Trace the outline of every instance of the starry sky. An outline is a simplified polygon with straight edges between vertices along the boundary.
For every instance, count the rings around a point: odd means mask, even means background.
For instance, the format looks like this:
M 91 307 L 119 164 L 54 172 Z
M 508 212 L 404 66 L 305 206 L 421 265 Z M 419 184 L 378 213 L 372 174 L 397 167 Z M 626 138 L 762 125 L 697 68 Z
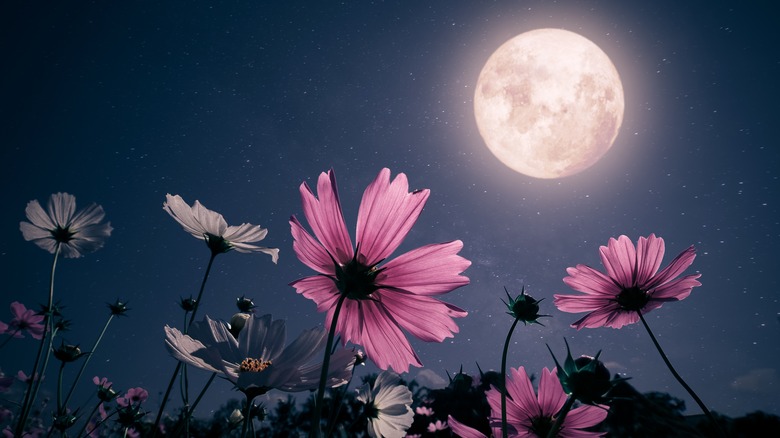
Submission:
M 470 312 L 457 321 L 461 332 L 441 344 L 411 341 L 425 366 L 404 376 L 433 383 L 458 370 L 499 369 L 502 344 L 512 321 L 500 299 L 523 288 L 542 303 L 545 326 L 518 326 L 509 353 L 508 365 L 533 370 L 554 366 L 545 344 L 563 358 L 566 337 L 575 355 L 601 353 L 611 371 L 629 376 L 640 391 L 663 391 L 685 400 L 690 414 L 700 411 L 664 366 L 642 326 L 574 330 L 568 326 L 582 315 L 559 312 L 552 304 L 552 294 L 572 292 L 562 281 L 568 267 L 581 263 L 601 268 L 598 250 L 610 237 L 658 235 L 666 240 L 665 264 L 691 244 L 699 255 L 687 273 L 700 272 L 702 284 L 685 301 L 669 303 L 646 318 L 678 371 L 713 411 L 736 417 L 757 410 L 778 414 L 780 310 L 776 272 L 780 234 L 778 202 L 780 153 L 775 137 L 780 68 L 776 23 L 768 2 L 601 1 L 263 2 L 4 2 L 0 8 L 0 139 L 2 212 L 0 223 L 1 320 L 10 320 L 9 303 L 16 300 L 35 307 L 46 302 L 51 255 L 23 239 L 19 229 L 27 202 L 61 191 L 76 195 L 78 205 L 102 204 L 114 230 L 103 249 L 80 259 L 63 259 L 58 263 L 55 292 L 73 326 L 63 339 L 89 349 L 109 315 L 105 304 L 119 298 L 130 303 L 129 317 L 114 320 L 85 374 L 107 376 L 117 388 L 144 387 L 150 391 L 149 409 L 154 411 L 175 364 L 163 346 L 163 326 L 183 323 L 178 300 L 197 293 L 210 253 L 161 209 L 167 192 L 222 213 L 230 225 L 250 222 L 269 229 L 264 245 L 281 248 L 278 266 L 267 255 L 231 253 L 217 257 L 206 288 L 201 313 L 228 320 L 239 296 L 252 297 L 260 312 L 288 320 L 288 339 L 325 321 L 312 302 L 296 294 L 288 282 L 313 273 L 295 258 L 288 223 L 290 215 L 302 216 L 298 185 L 334 168 L 348 227 L 353 230 L 362 192 L 382 167 L 407 174 L 412 188 L 430 188 L 431 196 L 422 215 L 396 254 L 430 243 L 462 239 L 471 283 L 442 298 Z M 535 179 L 509 170 L 488 151 L 479 135 L 472 110 L 475 82 L 488 56 L 505 41 L 522 32 L 547 27 L 571 30 L 595 42 L 611 59 L 621 76 L 626 100 L 625 118 L 613 148 L 592 168 L 564 179 Z M 4 349 L 0 366 L 7 375 L 31 368 L 35 342 L 17 339 Z M 236 393 L 223 381 L 216 382 L 196 415 L 206 415 Z M 208 375 L 194 371 L 195 386 Z M 83 399 L 93 384 L 82 381 Z M 371 364 L 359 373 L 377 371 Z

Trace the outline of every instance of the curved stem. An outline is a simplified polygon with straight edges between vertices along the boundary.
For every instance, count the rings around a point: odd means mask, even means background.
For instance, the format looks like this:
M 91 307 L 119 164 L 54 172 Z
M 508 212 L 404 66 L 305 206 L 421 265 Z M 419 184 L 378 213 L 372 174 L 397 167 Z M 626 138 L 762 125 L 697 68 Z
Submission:
M 114 316 L 113 312 L 109 317 L 104 326 L 100 334 L 89 353 L 85 359 L 65 399 L 64 404 L 65 406 L 70 399 L 76 386 L 82 375 L 89 361 L 93 355 L 101 341 L 106 331 Z
M 9 333 L 5 333 L 9 335 L 9 337 L 1 344 L 0 345 L 0 349 L 2 349 L 10 340 L 14 338 L 15 335 L 21 331 L 21 330 L 22 329 L 18 328 L 13 331 L 14 332 Z
M 501 367 L 501 375 L 503 387 L 501 391 L 501 422 L 502 438 L 508 438 L 506 406 L 507 391 L 506 362 L 508 350 L 511 337 L 516 326 L 520 319 L 515 318 L 515 319 L 507 335 L 503 349 Z
M 564 405 L 558 413 L 553 424 L 550 429 L 547 435 L 547 438 L 554 438 L 557 434 L 563 424 L 566 417 L 575 402 L 575 398 L 571 395 L 569 395 Z
M 344 301 L 347 295 L 341 294 L 336 305 L 328 334 L 318 390 L 312 422 L 311 436 L 317 438 L 321 436 L 320 423 L 321 416 L 324 399 L 324 394 L 327 384 L 327 379 L 330 357 L 339 314 Z
M 196 313 L 201 303 L 202 296 L 204 291 L 205 287 L 207 281 L 215 258 L 218 253 L 214 253 L 212 252 L 203 278 L 197 298 L 190 317 L 189 323 L 184 328 L 184 334 L 187 334 L 189 329 L 195 320 Z
M 160 421 L 174 383 L 182 367 L 182 362 L 177 361 L 177 363 L 168 386 L 161 402 L 155 421 L 152 434 L 153 438 L 157 436 L 157 432 L 159 428 Z M 195 316 L 201 302 L 202 295 L 212 267 L 214 259 L 218 253 L 212 252 L 203 278 L 197 298 L 190 317 L 189 324 L 184 324 L 183 333 L 187 334 L 189 328 L 195 320 Z
M 44 321 L 45 331 L 42 337 L 31 374 L 30 373 L 29 380 L 22 405 L 16 429 L 16 436 L 21 436 L 31 407 L 34 402 L 37 389 L 33 390 L 33 386 L 35 386 L 35 377 L 37 373 L 42 380 L 45 367 L 38 374 L 38 369 L 42 354 L 47 338 L 53 339 L 53 310 L 54 280 L 58 258 L 61 251 L 61 246 L 57 241 L 50 273 L 50 277 L 48 303 L 44 313 Z M 51 346 L 51 340 L 48 345 Z
M 703 402 L 686 382 L 681 377 L 674 368 L 649 327 L 641 311 L 637 311 L 638 314 L 642 323 L 646 329 L 653 343 L 670 371 L 675 378 L 694 400 L 713 424 L 715 428 L 721 436 L 725 436 L 722 431 L 718 422 Z

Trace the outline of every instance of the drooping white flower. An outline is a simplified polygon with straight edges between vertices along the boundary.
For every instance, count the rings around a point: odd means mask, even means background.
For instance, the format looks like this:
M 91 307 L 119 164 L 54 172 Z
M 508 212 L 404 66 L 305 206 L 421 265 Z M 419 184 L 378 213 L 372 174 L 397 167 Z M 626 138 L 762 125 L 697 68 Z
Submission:
M 243 223 L 238 226 L 228 226 L 222 215 L 206 208 L 198 201 L 191 207 L 178 195 L 167 194 L 163 207 L 185 230 L 196 238 L 204 240 L 212 251 L 216 254 L 235 250 L 242 253 L 259 252 L 270 254 L 273 262 L 277 264 L 279 249 L 262 247 L 250 244 L 263 240 L 267 234 L 267 229 L 248 223 Z
M 318 389 L 322 363 L 312 360 L 321 355 L 326 342 L 326 332 L 320 328 L 308 329 L 286 347 L 286 324 L 284 320 L 272 320 L 271 315 L 258 316 L 252 314 L 236 337 L 225 322 L 213 320 L 207 316 L 201 322 L 192 324 L 187 335 L 166 325 L 166 347 L 175 358 L 190 365 L 219 374 L 228 379 L 250 398 L 263 394 L 272 389 L 294 392 Z M 341 349 L 331 356 L 327 385 L 333 387 L 346 384 L 351 376 L 355 358 L 354 351 Z
M 43 249 L 54 254 L 58 246 L 63 256 L 70 258 L 77 258 L 101 248 L 104 244 L 104 240 L 111 235 L 112 228 L 108 222 L 101 223 L 105 215 L 103 208 L 94 203 L 76 213 L 76 207 L 75 196 L 65 193 L 54 193 L 49 199 L 47 211 L 43 210 L 38 200 L 32 200 L 28 203 L 25 211 L 28 222 L 24 221 L 20 222 L 20 229 L 25 240 L 33 242 Z
M 414 417 L 414 413 L 411 406 L 413 400 L 411 391 L 404 385 L 400 384 L 400 376 L 392 371 L 383 371 L 376 379 L 372 388 L 367 384 L 360 390 L 357 399 L 366 405 L 366 412 L 368 419 L 368 432 L 371 437 L 378 438 L 400 438 L 406 436 L 406 431 L 412 424 Z

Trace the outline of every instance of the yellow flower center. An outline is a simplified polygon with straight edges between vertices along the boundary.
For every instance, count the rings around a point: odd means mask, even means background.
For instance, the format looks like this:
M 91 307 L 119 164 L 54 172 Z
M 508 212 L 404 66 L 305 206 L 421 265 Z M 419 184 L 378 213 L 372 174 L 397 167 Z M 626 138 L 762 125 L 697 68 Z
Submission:
M 250 358 L 245 358 L 239 366 L 239 372 L 260 372 L 264 370 L 269 367 L 272 363 L 270 360 L 266 361 L 260 359 Z

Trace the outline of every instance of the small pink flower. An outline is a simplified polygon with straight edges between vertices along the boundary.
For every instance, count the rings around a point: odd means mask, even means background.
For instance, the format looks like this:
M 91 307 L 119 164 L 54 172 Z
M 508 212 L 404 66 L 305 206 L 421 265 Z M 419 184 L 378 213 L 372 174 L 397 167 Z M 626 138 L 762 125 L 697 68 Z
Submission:
M 121 397 L 117 398 L 117 404 L 122 407 L 126 407 L 130 405 L 138 405 L 142 403 L 147 400 L 148 396 L 148 392 L 144 389 L 139 387 L 131 388 Z
M 105 388 L 111 387 L 113 382 L 109 382 L 106 377 L 99 378 L 98 376 L 94 376 L 93 379 L 93 383 L 98 386 Z
M 34 311 L 25 307 L 22 303 L 16 301 L 10 304 L 11 311 L 14 316 L 6 328 L 5 332 L 11 334 L 17 338 L 23 338 L 22 331 L 26 331 L 35 339 L 41 340 L 46 329 L 42 323 L 44 316 L 38 314 Z
M 427 428 L 428 432 L 433 433 L 437 432 L 438 431 L 445 430 L 449 427 L 446 421 L 444 423 L 440 420 L 436 420 L 436 422 L 430 423 L 429 423 Z
M 701 274 L 694 274 L 678 278 L 692 263 L 695 257 L 695 248 L 691 246 L 680 254 L 666 267 L 658 273 L 665 250 L 664 240 L 652 234 L 646 238 L 640 237 L 635 248 L 628 236 L 622 235 L 617 239 L 611 238 L 607 246 L 600 246 L 602 263 L 606 269 L 606 274 L 582 264 L 567 269 L 568 276 L 562 279 L 568 286 L 586 295 L 554 295 L 554 303 L 561 311 L 574 313 L 590 312 L 571 325 L 576 329 L 603 327 L 619 328 L 638 321 L 640 312 L 645 314 L 662 306 L 665 302 L 682 300 L 691 294 L 692 288 L 702 284 L 697 280 Z
M 398 248 L 419 216 L 430 194 L 428 189 L 409 191 L 407 177 L 401 172 L 390 182 L 390 170 L 385 168 L 365 190 L 358 213 L 355 248 L 348 233 L 339 198 L 333 170 L 319 176 L 316 196 L 305 182 L 300 187 L 304 213 L 313 235 L 308 232 L 294 215 L 289 219 L 294 240 L 293 248 L 300 261 L 319 273 L 290 283 L 297 292 L 317 303 L 317 311 L 327 312 L 325 326 L 330 327 L 339 297 L 345 296 L 336 328 L 344 343 L 351 342 L 361 345 L 371 360 L 383 371 L 391 367 L 398 372 L 408 372 L 409 365 L 422 366 L 402 329 L 424 341 L 441 342 L 459 331 L 452 318 L 467 316 L 467 311 L 434 298 L 469 283 L 468 278 L 459 274 L 472 263 L 457 255 L 464 245 L 461 241 L 427 245 L 401 255 L 379 266 Z
M 431 416 L 435 413 L 434 412 L 432 408 L 423 406 L 418 406 L 420 407 L 415 408 L 415 412 L 419 415 L 426 416 Z
M 134 428 L 131 427 L 126 430 L 126 432 L 125 436 L 127 437 L 134 438 L 138 438 L 140 437 L 140 433 Z
M 39 377 L 38 373 L 35 373 L 33 379 L 29 376 L 27 376 L 25 372 L 21 370 L 20 369 L 17 373 L 17 379 L 22 382 L 27 383 L 32 379 L 38 381 Z

